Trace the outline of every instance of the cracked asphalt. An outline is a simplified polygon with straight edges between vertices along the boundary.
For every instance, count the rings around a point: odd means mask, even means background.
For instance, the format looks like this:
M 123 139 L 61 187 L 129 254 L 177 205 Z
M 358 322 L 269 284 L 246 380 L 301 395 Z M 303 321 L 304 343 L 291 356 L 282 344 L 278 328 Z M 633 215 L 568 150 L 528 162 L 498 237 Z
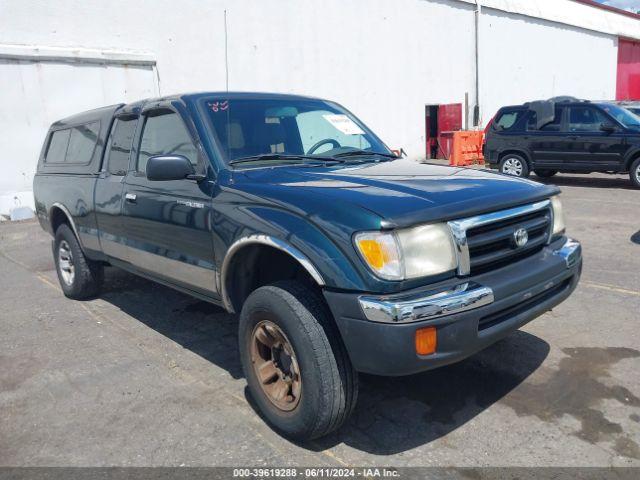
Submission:
M 411 377 L 395 378 L 361 376 L 361 392 L 354 416 L 338 433 L 308 444 L 293 444 L 274 433 L 258 416 L 247 397 L 237 350 L 236 319 L 218 308 L 146 280 L 109 268 L 104 292 L 94 300 L 79 302 L 66 299 L 58 288 L 48 237 L 36 222 L 0 223 L 0 466 L 371 466 L 640 466 L 640 236 L 639 191 L 631 189 L 627 177 L 599 175 L 580 176 L 560 175 L 548 181 L 562 187 L 569 233 L 583 242 L 585 261 L 582 283 L 568 301 L 486 350 L 461 363 Z

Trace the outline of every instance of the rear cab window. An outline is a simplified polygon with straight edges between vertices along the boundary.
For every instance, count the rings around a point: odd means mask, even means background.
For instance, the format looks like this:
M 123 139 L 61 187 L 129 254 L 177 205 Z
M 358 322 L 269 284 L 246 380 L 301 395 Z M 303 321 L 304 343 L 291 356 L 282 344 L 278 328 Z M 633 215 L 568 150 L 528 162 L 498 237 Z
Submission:
M 129 169 L 130 154 L 137 124 L 138 117 L 120 117 L 115 119 L 109 139 L 107 147 L 107 158 L 106 169 L 110 174 L 118 176 L 124 176 Z

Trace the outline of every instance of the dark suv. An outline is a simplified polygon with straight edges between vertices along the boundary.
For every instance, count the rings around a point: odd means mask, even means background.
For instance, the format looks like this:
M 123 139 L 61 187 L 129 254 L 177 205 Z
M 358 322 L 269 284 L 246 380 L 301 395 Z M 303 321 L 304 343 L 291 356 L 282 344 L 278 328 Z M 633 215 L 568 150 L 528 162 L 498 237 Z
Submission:
M 559 172 L 584 173 L 598 172 L 615 173 L 630 173 L 631 182 L 640 189 L 640 118 L 627 109 L 611 103 L 593 103 L 586 101 L 555 101 L 551 100 L 527 103 L 523 105 L 505 107 L 499 110 L 487 129 L 485 148 L 485 157 L 492 167 L 498 168 L 501 173 L 526 178 L 532 170 L 540 177 L 550 177 Z
M 634 114 L 638 116 L 640 116 L 640 101 L 618 101 L 614 102 L 611 102 L 624 108 L 630 111 Z

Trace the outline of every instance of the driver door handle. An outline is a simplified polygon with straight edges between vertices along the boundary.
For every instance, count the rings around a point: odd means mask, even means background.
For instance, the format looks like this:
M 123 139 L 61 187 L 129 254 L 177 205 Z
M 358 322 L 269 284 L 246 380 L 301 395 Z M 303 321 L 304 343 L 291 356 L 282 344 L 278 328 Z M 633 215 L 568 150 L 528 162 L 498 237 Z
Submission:
M 137 197 L 137 195 L 132 193 L 126 193 L 125 196 L 125 200 L 129 203 L 136 203 Z

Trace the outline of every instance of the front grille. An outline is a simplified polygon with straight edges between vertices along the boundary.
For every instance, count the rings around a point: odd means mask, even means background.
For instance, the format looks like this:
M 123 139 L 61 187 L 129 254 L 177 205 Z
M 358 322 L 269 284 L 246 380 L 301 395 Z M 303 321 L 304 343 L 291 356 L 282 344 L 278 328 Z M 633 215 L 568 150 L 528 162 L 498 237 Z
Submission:
M 540 210 L 508 218 L 491 223 L 470 228 L 466 233 L 469 256 L 470 274 L 473 275 L 496 269 L 507 264 L 532 255 L 540 251 L 548 241 L 552 219 L 550 208 L 544 208 Z M 515 242 L 514 233 L 520 229 L 526 229 L 528 236 L 528 241 L 524 246 L 518 247 Z

